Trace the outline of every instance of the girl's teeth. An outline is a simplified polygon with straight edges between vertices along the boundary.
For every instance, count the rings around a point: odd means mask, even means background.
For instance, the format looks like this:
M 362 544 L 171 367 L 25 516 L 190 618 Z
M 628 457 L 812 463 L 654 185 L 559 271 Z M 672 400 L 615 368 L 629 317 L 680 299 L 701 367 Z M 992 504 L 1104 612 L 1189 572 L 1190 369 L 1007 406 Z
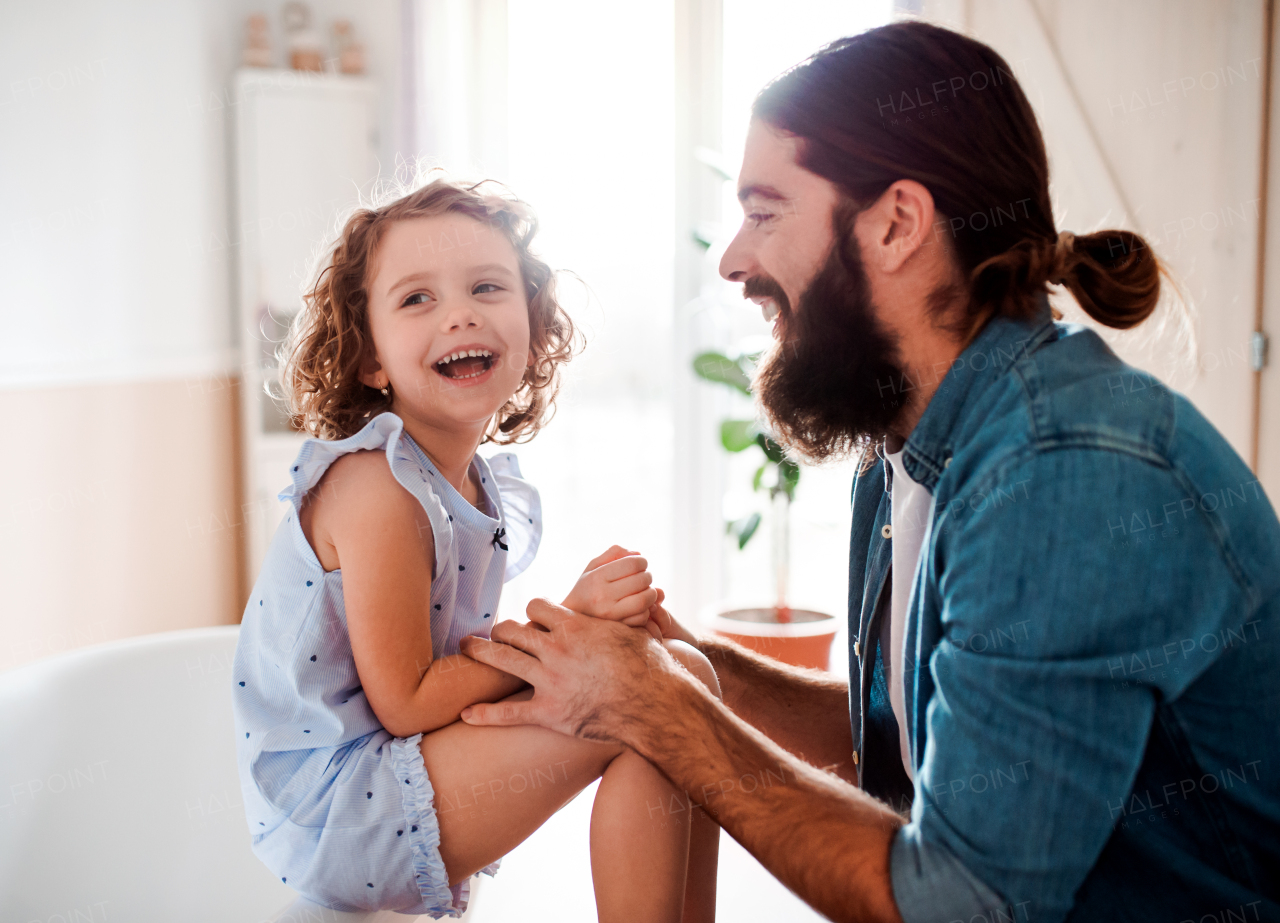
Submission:
M 491 351 L 480 349 L 471 349 L 473 350 L 460 351 L 444 358 L 437 364 L 446 364 L 457 360 L 461 358 L 476 357 L 492 357 Z
M 486 349 L 470 349 L 472 350 L 458 351 L 437 361 L 437 369 L 444 375 L 444 367 L 455 361 L 465 358 L 481 357 L 491 359 L 494 353 Z M 464 380 L 477 377 L 484 374 L 489 369 L 484 369 L 467 375 L 458 376 L 454 375 L 445 376 L 457 380 Z

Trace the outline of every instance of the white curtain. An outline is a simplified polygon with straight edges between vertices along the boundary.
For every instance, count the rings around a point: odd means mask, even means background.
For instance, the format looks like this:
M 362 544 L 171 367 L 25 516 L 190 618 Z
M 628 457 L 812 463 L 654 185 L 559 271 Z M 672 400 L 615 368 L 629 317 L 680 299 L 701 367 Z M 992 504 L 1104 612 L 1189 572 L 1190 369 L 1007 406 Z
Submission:
M 462 177 L 506 177 L 508 164 L 507 125 L 507 0 L 402 0 L 402 129 L 404 141 L 402 148 Z

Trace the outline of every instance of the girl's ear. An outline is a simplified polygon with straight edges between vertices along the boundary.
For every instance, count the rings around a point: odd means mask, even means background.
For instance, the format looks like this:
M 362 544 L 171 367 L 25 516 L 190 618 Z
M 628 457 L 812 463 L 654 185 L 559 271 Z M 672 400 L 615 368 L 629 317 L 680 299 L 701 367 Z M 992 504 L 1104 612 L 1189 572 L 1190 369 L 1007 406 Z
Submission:
M 386 386 L 389 380 L 376 357 L 371 355 L 367 355 L 361 366 L 359 380 L 367 386 L 376 389 L 380 389 Z

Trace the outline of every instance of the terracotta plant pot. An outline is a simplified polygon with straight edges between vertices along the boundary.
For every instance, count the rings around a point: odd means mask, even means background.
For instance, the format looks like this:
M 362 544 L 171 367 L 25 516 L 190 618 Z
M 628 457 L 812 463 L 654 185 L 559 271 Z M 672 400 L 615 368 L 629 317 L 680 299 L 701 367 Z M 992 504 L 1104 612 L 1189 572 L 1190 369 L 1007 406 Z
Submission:
M 759 608 L 735 608 L 716 612 L 707 624 L 712 631 L 761 654 L 789 664 L 826 670 L 829 666 L 832 641 L 840 626 L 833 616 L 818 611 L 803 609 L 790 609 L 790 622 L 778 622 L 775 607 Z

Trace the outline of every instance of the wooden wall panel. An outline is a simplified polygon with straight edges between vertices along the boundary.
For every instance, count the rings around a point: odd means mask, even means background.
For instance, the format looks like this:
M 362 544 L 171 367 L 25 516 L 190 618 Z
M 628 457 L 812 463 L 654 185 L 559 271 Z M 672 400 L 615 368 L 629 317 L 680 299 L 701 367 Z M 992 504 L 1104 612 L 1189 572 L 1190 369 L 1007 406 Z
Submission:
M 1118 226 L 1132 228 L 1147 237 L 1178 279 L 1193 306 L 1196 349 L 1193 353 L 1170 311 L 1129 333 L 1103 332 L 1120 354 L 1189 396 L 1247 461 L 1252 455 L 1252 373 L 1248 357 L 1255 305 L 1263 60 L 1262 0 L 1204 3 L 1197 0 L 970 0 L 959 2 L 925 3 L 923 13 L 989 43 L 1008 59 L 1036 109 L 1049 147 L 1058 227 L 1078 232 Z M 1084 317 L 1066 295 L 1054 300 L 1073 321 Z
M 6 451 L 0 454 L 0 671 L 73 648 L 153 632 L 238 622 L 241 610 L 242 522 L 237 469 L 237 389 L 235 379 L 201 378 L 7 391 L 2 398 L 6 413 Z

